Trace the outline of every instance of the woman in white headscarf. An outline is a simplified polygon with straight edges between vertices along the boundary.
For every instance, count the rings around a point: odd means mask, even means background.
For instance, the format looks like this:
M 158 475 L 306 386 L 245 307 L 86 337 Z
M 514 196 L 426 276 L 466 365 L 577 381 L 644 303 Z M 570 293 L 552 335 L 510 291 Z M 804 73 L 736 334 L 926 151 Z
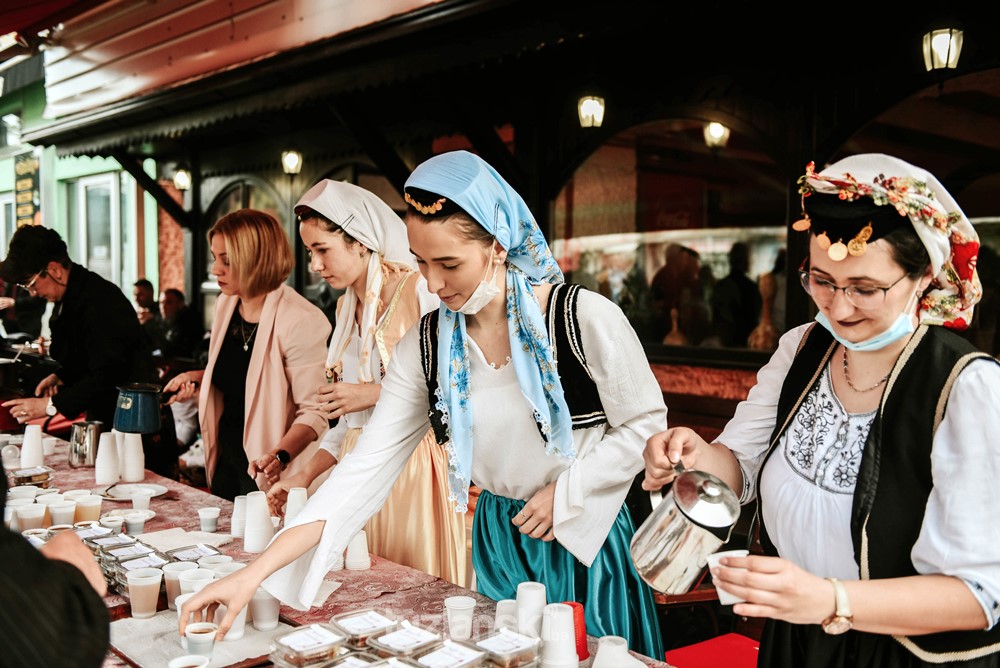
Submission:
M 352 450 L 379 397 L 382 379 L 396 343 L 425 313 L 438 308 L 439 298 L 429 293 L 408 248 L 406 228 L 399 216 L 377 196 L 356 185 L 325 179 L 311 188 L 296 204 L 300 234 L 311 258 L 310 267 L 333 288 L 346 291 L 337 304 L 337 318 L 327 356 L 327 382 L 318 389 L 319 402 L 337 424 L 324 435 L 319 450 L 300 473 L 281 480 L 268 491 L 269 503 L 279 512 L 290 488 L 309 486 Z M 384 506 L 365 526 L 370 552 L 462 585 L 468 585 L 465 521 L 448 503 L 447 454 L 429 431 L 408 463 Z
M 995 510 L 998 467 L 996 436 L 1000 429 L 1000 363 L 949 330 L 964 330 L 982 293 L 975 267 L 980 240 L 955 200 L 931 173 L 889 155 L 865 154 L 846 158 L 817 173 L 811 163 L 799 181 L 804 216 L 792 228 L 810 233 L 809 254 L 798 275 L 818 310 L 815 322 L 795 327 L 781 337 L 777 350 L 758 375 L 758 381 L 717 440 L 709 445 L 686 427 L 673 428 L 648 440 L 645 487 L 652 489 L 673 480 L 675 462 L 719 475 L 741 494 L 743 504 L 755 502 L 763 555 L 724 558 L 712 572 L 715 585 L 747 601 L 733 606 L 735 615 L 766 618 L 757 665 L 764 667 L 892 668 L 942 665 L 976 668 L 1000 666 L 1000 517 Z

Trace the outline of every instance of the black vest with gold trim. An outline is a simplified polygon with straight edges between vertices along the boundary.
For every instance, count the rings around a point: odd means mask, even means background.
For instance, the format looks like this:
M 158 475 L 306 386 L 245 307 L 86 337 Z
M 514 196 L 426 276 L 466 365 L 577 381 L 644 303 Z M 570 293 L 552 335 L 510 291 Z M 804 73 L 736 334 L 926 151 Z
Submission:
M 577 309 L 579 291 L 586 288 L 578 285 L 560 284 L 553 287 L 549 295 L 546 318 L 549 340 L 553 342 L 553 352 L 566 401 L 570 411 L 573 429 L 590 428 L 607 422 L 598 390 L 590 374 L 581 342 Z M 420 323 L 421 357 L 429 399 L 429 418 L 437 443 L 442 444 L 449 440 L 449 428 L 439 404 L 438 389 L 438 334 L 439 312 L 436 310 L 423 316 Z
M 952 385 L 960 372 L 975 359 L 997 360 L 979 351 L 962 338 L 938 326 L 921 326 L 902 352 L 891 373 L 864 448 L 853 501 L 851 528 L 855 557 L 863 580 L 917 575 L 909 554 L 920 533 L 927 501 L 933 487 L 931 456 L 933 436 L 945 412 Z M 837 344 L 829 332 L 815 324 L 806 332 L 784 381 L 778 402 L 777 421 L 764 462 L 774 453 L 776 444 L 819 379 Z M 916 636 L 893 636 L 915 656 L 930 663 L 968 660 L 1000 652 L 1000 624 L 989 631 L 955 631 Z M 761 544 L 767 554 L 777 555 L 763 525 L 760 529 Z M 763 517 L 760 505 L 760 473 L 757 479 L 758 519 Z

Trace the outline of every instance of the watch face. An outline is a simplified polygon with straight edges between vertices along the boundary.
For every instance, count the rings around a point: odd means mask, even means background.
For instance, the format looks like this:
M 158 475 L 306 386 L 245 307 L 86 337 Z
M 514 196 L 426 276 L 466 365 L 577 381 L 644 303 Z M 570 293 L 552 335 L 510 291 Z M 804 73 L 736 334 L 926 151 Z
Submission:
M 844 633 L 852 628 L 852 618 L 840 616 L 835 616 L 823 624 L 823 629 L 827 634 L 834 635 L 838 635 Z
M 290 457 L 287 451 L 279 450 L 277 453 L 277 458 L 280 463 L 287 465 L 290 461 Z

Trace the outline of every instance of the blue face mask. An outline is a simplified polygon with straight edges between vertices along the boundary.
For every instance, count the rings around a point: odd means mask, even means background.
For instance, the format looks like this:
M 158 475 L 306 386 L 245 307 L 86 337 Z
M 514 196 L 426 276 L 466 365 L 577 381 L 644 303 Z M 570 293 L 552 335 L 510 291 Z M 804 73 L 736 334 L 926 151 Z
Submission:
M 851 342 L 839 336 L 828 319 L 823 312 L 819 311 L 815 317 L 816 321 L 831 333 L 834 338 L 847 349 L 854 351 L 873 351 L 882 349 L 906 336 L 913 333 L 915 328 L 908 301 L 906 306 L 889 329 L 866 340 L 859 342 Z

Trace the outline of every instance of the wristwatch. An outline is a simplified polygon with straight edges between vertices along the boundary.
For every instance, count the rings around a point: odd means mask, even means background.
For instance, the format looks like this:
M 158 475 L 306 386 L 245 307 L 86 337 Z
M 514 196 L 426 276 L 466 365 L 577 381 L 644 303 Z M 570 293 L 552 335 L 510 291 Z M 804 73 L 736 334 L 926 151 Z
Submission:
M 275 456 L 283 468 L 287 467 L 291 460 L 291 456 L 287 451 L 283 449 L 276 450 Z
M 46 405 L 45 410 L 45 415 L 51 417 L 57 415 L 58 409 L 54 405 L 52 398 L 50 397 Z
M 837 635 L 845 633 L 853 627 L 853 618 L 846 589 L 841 581 L 836 578 L 826 578 L 833 586 L 835 594 L 835 612 L 828 618 L 822 622 L 822 628 L 825 633 L 832 635 Z

